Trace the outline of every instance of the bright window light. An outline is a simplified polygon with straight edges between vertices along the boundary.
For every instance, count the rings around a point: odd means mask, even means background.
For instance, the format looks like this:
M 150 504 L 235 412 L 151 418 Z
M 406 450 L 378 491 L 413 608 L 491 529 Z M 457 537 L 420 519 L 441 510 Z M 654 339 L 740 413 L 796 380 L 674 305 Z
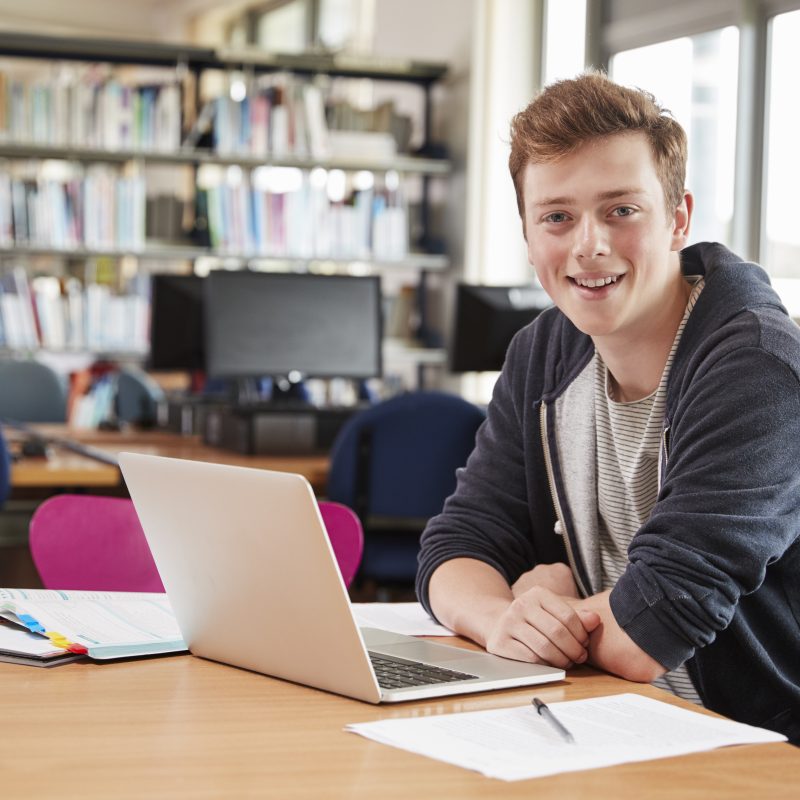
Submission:
M 585 66 L 586 0 L 548 0 L 545 9 L 545 30 L 544 79 L 545 84 L 561 79 L 570 78 L 582 72 Z
M 684 37 L 616 54 L 610 64 L 611 76 L 620 83 L 649 91 L 665 106 L 685 129 L 688 137 L 687 187 L 696 198 L 691 230 L 692 241 L 711 240 L 731 244 L 732 234 L 738 67 L 738 28 L 728 27 L 689 37 Z
M 798 222 L 797 190 L 800 183 L 800 162 L 797 156 L 797 132 L 800 127 L 800 107 L 797 101 L 798 93 L 797 84 L 800 71 L 800 10 L 774 17 L 771 27 L 771 61 L 769 65 L 769 95 L 766 161 L 766 239 L 763 256 L 765 265 L 773 276 L 800 279 L 800 226 Z M 793 303 L 796 315 L 800 316 L 800 297 Z

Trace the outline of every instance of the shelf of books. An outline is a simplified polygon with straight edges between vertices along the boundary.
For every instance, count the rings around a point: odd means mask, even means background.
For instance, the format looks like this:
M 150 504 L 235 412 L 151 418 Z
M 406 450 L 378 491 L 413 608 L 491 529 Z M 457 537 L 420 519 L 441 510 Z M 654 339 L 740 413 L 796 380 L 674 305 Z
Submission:
M 177 197 L 176 202 L 181 221 L 189 209 L 194 215 L 194 230 L 201 235 L 204 245 L 187 245 L 185 239 L 189 231 L 179 230 L 175 241 L 152 245 L 153 235 L 148 236 L 148 199 L 145 173 L 121 174 L 106 164 L 78 165 L 50 161 L 39 163 L 12 164 L 0 173 L 0 249 L 21 254 L 44 253 L 50 250 L 86 257 L 93 254 L 141 256 L 151 258 L 194 259 L 205 254 L 264 258 L 370 260 L 380 263 L 411 263 L 423 269 L 439 269 L 447 263 L 441 254 L 415 253 L 409 249 L 408 203 L 399 175 L 391 171 L 379 176 L 372 172 L 261 166 L 248 172 L 238 167 L 205 166 L 198 170 L 197 187 L 191 209 Z M 159 216 L 159 210 L 153 206 L 149 217 Z M 151 234 L 160 220 L 152 219 Z
M 29 280 L 26 268 L 17 266 L 0 274 L 0 349 L 7 352 L 32 352 L 43 349 L 59 353 L 79 353 L 90 352 L 94 354 L 144 357 L 148 349 L 149 302 L 147 276 L 138 276 L 127 283 L 127 292 L 117 293 L 109 285 L 93 282 L 85 282 L 72 278 L 63 281 L 52 275 L 39 275 Z
M 130 260 L 141 265 L 144 279 L 153 262 L 183 262 L 183 269 L 247 266 L 262 268 L 365 273 L 397 268 L 414 271 L 445 271 L 449 264 L 439 238 L 430 235 L 430 184 L 451 171 L 445 152 L 429 143 L 430 87 L 446 73 L 445 65 L 389 59 L 369 60 L 343 55 L 286 56 L 166 44 L 0 33 L 0 348 L 28 350 L 38 347 L 143 353 L 147 350 L 147 280 L 130 282 Z M 364 78 L 418 85 L 424 94 L 421 141 L 417 122 L 389 101 L 365 104 L 356 100 L 355 84 Z M 129 262 L 113 287 L 94 282 L 91 265 L 98 259 Z M 98 303 L 128 322 L 101 331 L 88 320 L 98 318 Z M 83 260 L 88 266 L 82 283 L 74 266 Z
M 0 31 L 0 55 L 47 60 L 65 60 L 169 66 L 180 65 L 188 70 L 199 71 L 210 69 L 239 69 L 246 66 L 259 73 L 288 71 L 294 74 L 312 76 L 318 75 L 391 81 L 429 85 L 442 79 L 447 71 L 447 64 L 396 58 L 379 58 L 342 53 L 275 54 L 251 47 L 214 49 L 190 45 L 132 40 L 115 40 L 80 37 L 57 37 L 46 35 Z
M 0 355 L 46 351 L 54 357 L 92 354 L 104 360 L 141 362 L 146 357 L 149 345 L 150 291 L 148 274 L 138 274 L 127 281 L 123 291 L 118 291 L 106 283 L 43 275 L 30 279 L 26 268 L 16 267 L 0 274 Z M 390 362 L 412 362 L 433 365 L 445 363 L 444 350 L 434 348 L 423 348 L 411 341 L 411 334 L 416 324 L 409 300 L 410 286 L 387 302 L 385 328 L 384 356 Z
M 277 271 L 293 270 L 325 273 L 336 272 L 355 272 L 359 274 L 394 269 L 436 271 L 443 271 L 449 267 L 448 257 L 444 255 L 411 252 L 404 258 L 377 260 L 373 258 L 367 260 L 347 257 L 340 258 L 320 256 L 280 255 L 270 256 L 254 251 L 249 252 L 147 241 L 143 247 L 135 249 L 116 248 L 92 249 L 84 247 L 63 248 L 29 245 L 0 246 L 0 261 L 18 256 L 31 256 L 58 257 L 79 261 L 98 258 L 133 258 L 154 261 L 206 261 L 244 264 L 257 268 L 271 268 Z
M 225 154 L 211 150 L 183 147 L 168 151 L 161 151 L 141 149 L 108 149 L 84 147 L 75 145 L 63 146 L 16 143 L 0 140 L 0 159 L 59 160 L 83 163 L 115 163 L 120 164 L 131 161 L 158 164 L 183 164 L 197 166 L 204 164 L 226 166 L 235 165 L 249 169 L 265 165 L 265 155 Z M 399 154 L 385 157 L 360 156 L 355 153 L 349 156 L 269 156 L 269 164 L 273 166 L 292 167 L 307 171 L 317 167 L 350 171 L 395 172 L 403 174 L 439 176 L 449 174 L 451 166 L 447 160 L 439 158 L 429 158 Z

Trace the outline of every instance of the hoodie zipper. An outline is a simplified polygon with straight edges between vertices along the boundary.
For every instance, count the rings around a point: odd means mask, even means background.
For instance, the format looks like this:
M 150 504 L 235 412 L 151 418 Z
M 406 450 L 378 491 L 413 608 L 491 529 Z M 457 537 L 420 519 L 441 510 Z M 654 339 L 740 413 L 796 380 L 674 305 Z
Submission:
M 669 454 L 669 447 L 671 430 L 671 426 L 668 424 L 663 430 L 661 438 L 661 445 L 659 453 L 657 483 L 659 491 L 660 491 L 662 484 L 663 474 L 668 462 Z
M 540 431 L 546 468 L 547 479 L 557 519 L 556 530 L 557 536 L 559 527 L 566 551 L 568 560 L 576 585 L 583 597 L 588 597 L 589 593 L 581 580 L 576 564 L 575 556 L 572 549 L 570 536 L 564 521 L 564 517 L 555 486 L 554 473 L 551 461 L 548 442 L 547 429 L 546 404 L 542 401 L 540 409 Z

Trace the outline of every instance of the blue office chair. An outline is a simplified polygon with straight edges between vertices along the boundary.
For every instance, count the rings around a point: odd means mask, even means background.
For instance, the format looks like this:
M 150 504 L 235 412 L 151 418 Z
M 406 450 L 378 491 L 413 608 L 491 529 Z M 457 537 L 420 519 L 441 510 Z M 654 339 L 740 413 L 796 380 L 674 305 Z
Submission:
M 0 417 L 20 422 L 43 423 L 62 423 L 66 421 L 67 392 L 65 383 L 55 370 L 43 363 L 33 360 L 9 360 L 0 360 Z
M 8 449 L 2 431 L 0 427 L 0 509 L 4 504 L 10 489 L 10 458 Z
M 117 421 L 128 422 L 146 427 L 154 425 L 157 419 L 158 403 L 164 400 L 164 393 L 160 386 L 148 375 L 141 370 L 129 367 L 120 370 L 116 380 L 116 390 L 115 409 Z
M 444 501 L 456 488 L 455 470 L 464 465 L 474 446 L 475 435 L 484 418 L 484 412 L 458 396 L 439 392 L 413 392 L 384 401 L 353 416 L 339 432 L 332 449 L 327 496 L 354 509 L 361 519 L 365 534 L 365 544 L 359 580 L 374 581 L 379 587 L 401 586 L 410 588 L 416 575 L 420 533 L 428 519 L 441 511 Z

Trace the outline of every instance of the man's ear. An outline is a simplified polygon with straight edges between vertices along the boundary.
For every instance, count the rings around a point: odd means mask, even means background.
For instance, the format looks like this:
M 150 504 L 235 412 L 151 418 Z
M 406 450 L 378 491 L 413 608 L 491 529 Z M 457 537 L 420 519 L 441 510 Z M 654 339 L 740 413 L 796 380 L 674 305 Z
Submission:
M 672 250 L 676 251 L 684 248 L 688 240 L 690 226 L 694 205 L 694 200 L 691 192 L 685 191 L 682 199 L 675 211 L 672 222 Z

